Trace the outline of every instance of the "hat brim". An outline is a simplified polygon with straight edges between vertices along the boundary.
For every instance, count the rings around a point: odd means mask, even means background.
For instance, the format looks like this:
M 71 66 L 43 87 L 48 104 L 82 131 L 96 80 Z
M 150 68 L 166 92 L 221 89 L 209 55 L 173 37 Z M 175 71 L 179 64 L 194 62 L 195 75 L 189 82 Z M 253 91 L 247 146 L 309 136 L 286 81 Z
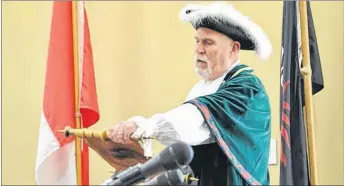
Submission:
M 242 50 L 255 50 L 255 45 L 252 40 L 248 38 L 245 34 L 245 33 L 240 27 L 232 25 L 233 24 L 219 24 L 218 22 L 209 20 L 205 18 L 202 22 L 197 24 L 193 24 L 193 26 L 196 30 L 199 28 L 207 28 L 216 31 L 225 35 L 232 39 L 232 40 L 237 41 L 239 42 Z

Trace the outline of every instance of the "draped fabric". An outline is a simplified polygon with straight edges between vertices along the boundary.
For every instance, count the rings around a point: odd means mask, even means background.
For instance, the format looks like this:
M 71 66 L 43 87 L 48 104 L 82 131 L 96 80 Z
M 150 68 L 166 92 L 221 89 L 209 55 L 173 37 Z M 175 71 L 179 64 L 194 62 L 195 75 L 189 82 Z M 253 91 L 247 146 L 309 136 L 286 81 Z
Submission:
M 253 70 L 245 65 L 239 65 L 230 71 L 226 76 L 223 82 L 216 93 L 196 98 L 187 102 L 195 105 L 202 114 L 213 135 L 216 137 L 216 146 L 204 146 L 194 147 L 195 153 L 195 157 L 194 161 L 199 161 L 196 159 L 202 159 L 199 166 L 192 166 L 194 172 L 200 179 L 200 185 L 208 185 L 213 183 L 210 179 L 218 178 L 219 176 L 212 178 L 204 178 L 205 175 L 202 171 L 206 165 L 209 172 L 210 170 L 216 175 L 221 173 L 215 170 L 224 171 L 224 168 L 219 168 L 214 165 L 216 161 L 226 165 L 226 179 L 221 182 L 215 182 L 222 185 L 241 185 L 245 184 L 254 185 L 265 185 L 269 184 L 268 162 L 271 132 L 270 124 L 271 118 L 269 98 L 266 91 L 259 78 L 252 74 Z M 221 154 L 225 155 L 226 159 L 230 161 L 221 162 Z M 214 163 L 208 166 L 206 161 Z M 207 181 L 202 184 L 202 179 Z M 220 153 L 216 147 L 220 147 Z M 219 157 L 217 161 L 215 157 Z M 227 166 L 226 162 L 229 162 Z M 197 149 L 202 148 L 202 150 Z

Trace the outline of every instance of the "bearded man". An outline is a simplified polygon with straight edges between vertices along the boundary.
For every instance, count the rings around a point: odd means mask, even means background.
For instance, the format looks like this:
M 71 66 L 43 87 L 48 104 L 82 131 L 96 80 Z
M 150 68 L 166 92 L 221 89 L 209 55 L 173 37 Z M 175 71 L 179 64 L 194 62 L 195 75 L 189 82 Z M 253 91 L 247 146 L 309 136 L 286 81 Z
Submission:
M 189 5 L 182 9 L 179 16 L 184 21 L 190 22 L 196 31 L 195 38 L 195 59 L 196 71 L 202 79 L 193 87 L 182 104 L 164 113 L 155 114 L 148 119 L 141 116 L 134 116 L 127 121 L 116 124 L 109 130 L 111 138 L 114 142 L 126 144 L 132 142 L 132 138 L 147 137 L 153 137 L 164 145 L 169 145 L 178 141 L 182 141 L 191 145 L 194 151 L 194 157 L 190 165 L 195 175 L 199 180 L 198 184 L 202 186 L 243 185 L 269 185 L 268 161 L 271 132 L 271 117 L 269 97 L 260 79 L 252 73 L 253 69 L 240 63 L 240 50 L 254 50 L 259 58 L 266 59 L 271 54 L 271 45 L 261 28 L 239 12 L 230 5 L 214 3 L 206 6 L 200 5 Z M 152 152 L 151 141 L 147 140 L 142 146 L 146 156 L 151 156 Z

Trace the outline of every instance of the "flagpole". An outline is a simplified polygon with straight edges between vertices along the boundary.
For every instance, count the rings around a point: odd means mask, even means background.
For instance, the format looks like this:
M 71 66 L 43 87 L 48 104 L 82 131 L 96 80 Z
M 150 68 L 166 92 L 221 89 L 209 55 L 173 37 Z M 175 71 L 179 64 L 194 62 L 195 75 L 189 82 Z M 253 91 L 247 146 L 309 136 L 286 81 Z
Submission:
M 307 145 L 309 161 L 309 166 L 310 172 L 309 170 L 310 181 L 311 185 L 317 185 L 317 170 L 315 142 L 314 123 L 314 117 L 312 97 L 313 96 L 312 91 L 312 86 L 311 82 L 312 74 L 312 70 L 310 64 L 310 56 L 309 41 L 308 26 L 307 5 L 307 1 L 303 0 L 300 0 L 299 3 L 300 18 L 301 30 L 302 54 L 303 54 L 302 67 L 301 71 L 303 75 L 304 79 L 305 103 L 306 127 L 307 131 Z
M 75 96 L 75 111 L 76 115 L 75 120 L 76 124 L 76 128 L 79 129 L 81 128 L 80 116 L 79 111 L 79 90 L 80 92 L 79 85 L 79 69 L 78 42 L 78 27 L 77 22 L 78 24 L 77 9 L 78 11 L 77 5 L 77 1 L 72 1 L 72 10 L 73 30 L 73 46 L 74 62 L 74 66 Z M 76 160 L 76 169 L 77 181 L 77 185 L 82 185 L 82 179 L 81 156 L 81 139 L 79 138 L 75 138 L 75 142 Z

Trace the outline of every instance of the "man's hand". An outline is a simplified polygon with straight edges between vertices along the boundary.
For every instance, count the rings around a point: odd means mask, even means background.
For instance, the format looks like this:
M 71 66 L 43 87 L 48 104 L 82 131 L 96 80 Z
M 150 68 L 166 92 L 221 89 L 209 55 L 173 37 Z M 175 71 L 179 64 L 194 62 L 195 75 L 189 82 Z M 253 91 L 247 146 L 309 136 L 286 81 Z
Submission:
M 133 141 L 131 139 L 131 135 L 136 131 L 137 127 L 136 123 L 135 122 L 123 121 L 118 124 L 113 125 L 109 130 L 108 129 L 110 139 L 116 143 L 127 144 L 133 143 Z

